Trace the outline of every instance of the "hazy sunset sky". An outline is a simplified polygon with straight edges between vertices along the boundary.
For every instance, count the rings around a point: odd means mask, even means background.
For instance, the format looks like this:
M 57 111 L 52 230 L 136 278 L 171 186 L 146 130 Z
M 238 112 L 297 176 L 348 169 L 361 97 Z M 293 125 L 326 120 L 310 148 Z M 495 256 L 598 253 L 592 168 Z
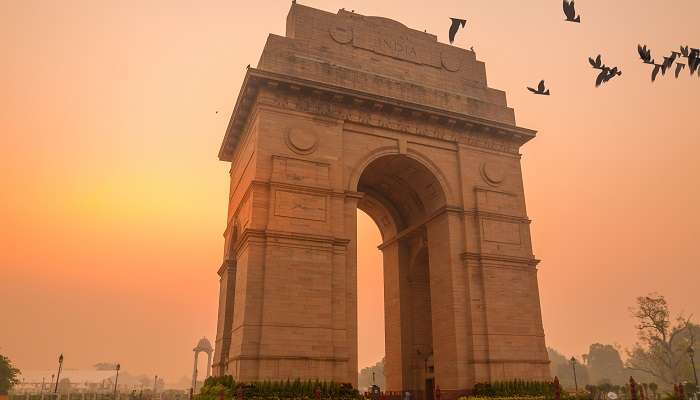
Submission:
M 54 369 L 59 352 L 66 354 L 65 368 L 88 368 L 100 361 L 119 361 L 128 372 L 157 374 L 172 382 L 191 373 L 192 348 L 201 336 L 215 337 L 218 295 L 217 270 L 221 264 L 228 189 L 228 166 L 216 156 L 247 65 L 256 65 L 269 32 L 283 36 L 290 1 L 60 1 L 0 0 L 0 353 L 9 356 L 22 369 Z M 700 316 L 700 266 L 697 241 L 700 236 L 700 81 L 684 72 L 678 81 L 668 74 L 651 85 L 649 67 L 641 64 L 635 51 L 638 43 L 648 44 L 657 60 L 683 43 L 700 48 L 700 1 L 577 0 L 583 24 L 564 23 L 560 0 L 435 0 L 430 2 L 401 0 L 303 0 L 303 4 L 334 12 L 341 8 L 395 19 L 413 28 L 437 34 L 445 43 L 450 17 L 467 17 L 467 29 L 459 33 L 455 45 L 475 48 L 478 59 L 486 62 L 489 86 L 506 91 L 520 126 L 538 130 L 538 137 L 523 148 L 523 171 L 535 256 L 541 259 L 539 278 L 547 344 L 568 355 L 584 353 L 592 342 L 615 343 L 627 348 L 634 342 L 634 328 L 628 310 L 636 296 L 655 291 L 666 295 L 674 311 Z M 378 230 L 366 216 L 359 221 L 360 368 L 378 361 L 383 353 L 382 288 Z M 620 66 L 624 74 L 596 90 L 587 58 L 601 53 L 606 64 Z M 533 96 L 524 89 L 546 78 L 553 96 Z

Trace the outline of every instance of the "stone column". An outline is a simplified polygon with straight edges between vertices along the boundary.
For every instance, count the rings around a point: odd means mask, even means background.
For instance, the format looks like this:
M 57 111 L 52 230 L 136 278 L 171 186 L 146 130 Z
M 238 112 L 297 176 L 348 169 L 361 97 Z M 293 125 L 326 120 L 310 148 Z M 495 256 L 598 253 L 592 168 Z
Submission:
M 192 381 L 191 388 L 195 389 L 196 385 L 197 378 L 198 370 L 197 372 L 198 364 L 198 358 L 199 352 L 195 350 L 194 357 L 194 363 Z
M 206 378 L 210 377 L 211 375 L 212 358 L 212 354 L 213 353 L 209 352 L 207 354 L 207 369 Z
M 227 368 L 229 357 L 235 297 L 236 275 L 236 262 L 232 259 L 227 259 L 223 263 L 218 272 L 220 278 L 219 313 L 215 346 L 214 359 L 214 370 L 217 375 L 222 375 L 227 374 Z M 208 370 L 212 363 L 208 362 Z
M 415 390 L 415 383 L 411 378 L 411 370 L 410 365 L 412 353 L 410 303 L 410 293 L 407 279 L 408 275 L 408 261 L 405 246 L 401 241 L 396 240 L 380 246 L 383 253 L 385 306 L 385 339 L 386 353 L 385 370 L 387 391 L 399 391 L 409 389 Z
M 461 257 L 463 246 L 463 231 L 461 225 L 461 212 L 448 210 L 427 224 L 429 253 L 431 306 L 434 352 L 435 384 L 440 386 L 443 398 L 456 398 L 460 391 L 471 388 L 474 384 L 473 369 L 471 364 L 472 340 L 470 309 L 470 294 Z

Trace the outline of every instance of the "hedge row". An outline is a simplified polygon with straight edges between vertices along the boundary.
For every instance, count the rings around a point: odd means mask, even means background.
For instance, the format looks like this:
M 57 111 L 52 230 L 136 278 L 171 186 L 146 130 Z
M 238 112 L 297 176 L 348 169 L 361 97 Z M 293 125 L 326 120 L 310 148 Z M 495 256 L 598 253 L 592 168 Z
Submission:
M 210 377 L 206 379 L 202 388 L 197 396 L 197 400 L 218 400 L 222 394 L 228 399 L 242 395 L 247 399 L 259 398 L 274 399 L 316 398 L 317 388 L 322 399 L 356 400 L 361 398 L 360 393 L 349 384 L 325 381 L 311 380 L 302 381 L 298 379 L 293 381 L 264 381 L 248 383 L 238 383 L 229 375 L 217 377 Z
M 525 397 L 529 398 L 536 397 L 552 397 L 554 393 L 554 387 L 552 382 L 540 381 L 513 380 L 511 381 L 499 381 L 491 383 L 480 383 L 475 385 L 472 394 L 475 397 L 481 397 L 496 398 L 505 397 L 510 398 Z

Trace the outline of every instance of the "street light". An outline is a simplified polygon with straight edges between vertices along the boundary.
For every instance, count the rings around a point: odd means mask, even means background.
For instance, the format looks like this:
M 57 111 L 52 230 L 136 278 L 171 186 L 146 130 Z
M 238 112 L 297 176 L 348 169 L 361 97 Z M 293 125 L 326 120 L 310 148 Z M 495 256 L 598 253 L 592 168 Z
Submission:
M 578 392 L 578 388 L 576 372 L 576 361 L 575 357 L 572 356 L 570 360 L 572 365 L 574 379 L 576 392 Z
M 693 367 L 694 376 L 695 380 L 696 390 L 698 390 L 698 385 L 699 387 L 698 381 L 698 377 L 694 360 L 695 350 L 691 347 L 687 348 L 687 352 L 690 358 L 692 367 Z
M 60 378 L 60 373 L 61 375 L 63 361 L 64 359 L 63 354 L 60 354 L 58 361 L 59 361 L 58 373 L 57 373 L 54 391 L 54 395 L 55 394 L 57 393 L 58 385 Z
M 114 387 L 113 400 L 116 400 L 117 390 L 118 378 L 120 367 L 120 366 L 119 362 L 116 366 L 116 374 Z

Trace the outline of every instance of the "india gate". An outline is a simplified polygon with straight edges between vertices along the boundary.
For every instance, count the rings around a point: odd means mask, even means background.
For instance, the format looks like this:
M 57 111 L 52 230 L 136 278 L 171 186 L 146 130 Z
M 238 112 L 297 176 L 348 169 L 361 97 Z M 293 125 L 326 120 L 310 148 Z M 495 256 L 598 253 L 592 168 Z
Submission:
M 213 374 L 232 374 L 237 381 L 316 379 L 357 384 L 357 208 L 374 219 L 382 236 L 385 312 L 386 390 L 416 392 L 414 399 L 430 398 L 431 388 L 439 386 L 443 397 L 452 398 L 479 383 L 513 379 L 546 380 L 549 374 L 537 281 L 537 260 L 533 255 L 521 173 L 520 147 L 536 136 L 534 131 L 516 126 L 513 109 L 507 106 L 505 92 L 487 87 L 485 65 L 470 51 L 438 42 L 435 35 L 408 28 L 397 21 L 341 10 L 334 14 L 293 3 L 286 20 L 286 36 L 269 35 L 257 67 L 248 69 L 220 149 L 219 159 L 230 163 L 230 187 L 223 262 L 220 268 L 220 296 Z

